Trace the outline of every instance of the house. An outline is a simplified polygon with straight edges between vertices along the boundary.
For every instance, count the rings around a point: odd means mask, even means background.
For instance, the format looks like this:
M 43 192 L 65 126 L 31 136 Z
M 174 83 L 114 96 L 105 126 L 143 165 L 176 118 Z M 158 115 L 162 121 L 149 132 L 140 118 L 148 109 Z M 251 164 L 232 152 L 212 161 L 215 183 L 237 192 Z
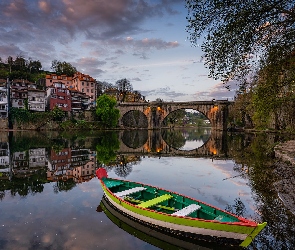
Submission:
M 64 84 L 67 87 L 72 86 L 72 76 L 63 75 L 51 74 L 47 74 L 45 78 L 45 83 L 46 87 L 48 87 L 52 86 L 55 82 L 59 82 Z
M 76 72 L 73 77 L 72 84 L 73 88 L 74 88 L 83 93 L 84 93 L 90 97 L 90 103 L 93 104 L 95 103 L 97 94 L 96 93 L 96 80 L 90 76 L 89 75 L 78 72 Z
M 38 89 L 34 86 L 32 86 L 28 88 L 27 96 L 28 94 L 28 109 L 32 111 L 40 112 L 44 112 L 46 107 L 46 92 L 47 91 Z
M 48 110 L 52 110 L 56 106 L 60 108 L 64 111 L 66 112 L 70 112 L 71 110 L 71 96 L 70 92 L 63 82 L 56 82 L 52 84 L 54 85 L 48 87 L 46 96 L 47 98 L 47 108 Z
M 7 81 L 3 79 L 0 79 L 0 118 L 7 118 L 8 116 L 8 96 Z
M 88 109 L 88 107 L 90 103 L 89 98 L 90 100 L 90 97 L 86 95 L 86 94 L 74 89 L 69 89 L 71 97 L 71 104 L 72 112 L 79 112 Z
M 30 81 L 17 79 L 12 81 L 11 80 L 11 85 L 10 89 L 11 93 L 10 92 L 11 98 L 11 107 L 18 108 L 26 108 L 28 96 L 28 89 L 27 85 L 32 83 L 28 82 Z

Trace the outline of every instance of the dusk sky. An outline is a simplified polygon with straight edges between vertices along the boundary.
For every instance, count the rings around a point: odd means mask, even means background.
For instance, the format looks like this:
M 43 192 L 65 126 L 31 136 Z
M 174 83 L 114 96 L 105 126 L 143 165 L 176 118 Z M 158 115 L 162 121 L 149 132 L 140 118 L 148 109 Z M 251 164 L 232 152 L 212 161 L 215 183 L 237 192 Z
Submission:
M 201 59 L 202 52 L 200 48 L 192 46 L 188 39 L 189 35 L 186 31 L 187 19 L 186 21 L 187 11 L 184 0 L 0 0 L 0 56 L 4 62 L 9 55 L 14 58 L 18 55 L 35 60 L 40 60 L 44 70 L 50 70 L 51 63 L 54 59 L 71 63 L 79 71 L 89 75 L 99 81 L 104 81 L 115 84 L 117 80 L 127 78 L 132 85 L 134 90 L 138 90 L 150 101 L 160 98 L 166 101 L 187 101 L 219 99 L 227 99 L 232 100 L 235 93 L 234 87 L 229 91 L 225 89 L 221 82 L 208 78 L 208 72 Z

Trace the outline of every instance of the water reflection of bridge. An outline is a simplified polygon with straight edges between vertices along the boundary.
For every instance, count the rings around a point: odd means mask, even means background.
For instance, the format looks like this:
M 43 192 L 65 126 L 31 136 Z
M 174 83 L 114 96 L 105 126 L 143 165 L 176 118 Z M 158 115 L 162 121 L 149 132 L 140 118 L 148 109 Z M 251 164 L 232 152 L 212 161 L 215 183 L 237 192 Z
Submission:
M 139 130 L 134 131 L 134 130 L 129 131 L 121 131 L 119 136 L 120 140 L 120 147 L 118 151 L 119 154 L 132 154 L 162 156 L 173 156 L 196 157 L 220 157 L 222 158 L 227 156 L 227 151 L 225 148 L 225 141 L 224 136 L 226 136 L 225 132 L 213 130 L 207 141 L 200 147 L 190 150 L 184 150 L 178 149 L 172 146 L 163 139 L 163 131 Z

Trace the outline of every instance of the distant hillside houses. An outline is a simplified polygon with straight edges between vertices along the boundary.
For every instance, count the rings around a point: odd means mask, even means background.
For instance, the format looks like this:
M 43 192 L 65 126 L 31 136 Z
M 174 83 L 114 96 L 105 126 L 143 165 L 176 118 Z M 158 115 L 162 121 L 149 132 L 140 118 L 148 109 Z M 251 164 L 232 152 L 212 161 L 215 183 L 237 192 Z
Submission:
M 0 79 L 0 118 L 8 118 L 8 109 L 10 107 L 25 109 L 35 112 L 39 112 L 50 111 L 56 106 L 67 112 L 78 112 L 89 109 L 95 105 L 95 101 L 97 97 L 97 93 L 96 88 L 97 84 L 95 79 L 87 75 L 77 72 L 72 78 L 66 75 L 48 74 L 46 75 L 45 79 L 40 79 L 35 83 L 30 82 L 22 79 L 15 79 L 11 81 Z
M 91 107 L 95 107 L 97 97 L 104 93 L 115 97 L 118 102 L 144 102 L 145 98 L 138 91 L 130 92 L 121 92 L 117 89 L 113 88 L 104 89 L 103 91 L 102 83 L 97 81 L 89 75 L 77 72 L 72 76 L 62 75 L 58 75 L 54 73 L 47 74 L 45 78 L 41 79 L 34 83 L 21 79 L 14 79 L 11 81 L 4 79 L 0 79 L 0 118 L 7 118 L 9 108 L 11 107 L 23 109 L 27 109 L 33 112 L 39 112 L 50 111 L 56 106 L 62 109 L 63 111 L 75 113 L 90 109 Z

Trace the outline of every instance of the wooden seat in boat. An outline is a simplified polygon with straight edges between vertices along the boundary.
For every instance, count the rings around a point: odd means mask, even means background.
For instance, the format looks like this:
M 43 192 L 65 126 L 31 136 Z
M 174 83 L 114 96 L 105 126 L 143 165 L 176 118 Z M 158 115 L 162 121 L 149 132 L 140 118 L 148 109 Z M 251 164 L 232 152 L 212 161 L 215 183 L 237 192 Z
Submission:
M 162 195 L 153 199 L 146 201 L 138 205 L 140 207 L 146 208 L 151 207 L 169 199 L 173 197 L 174 196 L 172 196 L 168 194 L 163 194 L 165 195 Z
M 201 206 L 196 204 L 190 204 L 190 205 L 179 210 L 171 214 L 173 215 L 182 216 L 186 216 L 192 213 L 197 210 L 201 209 Z
M 144 187 L 136 187 L 126 190 L 115 193 L 113 194 L 119 197 L 123 197 L 133 193 L 134 193 L 147 189 Z

